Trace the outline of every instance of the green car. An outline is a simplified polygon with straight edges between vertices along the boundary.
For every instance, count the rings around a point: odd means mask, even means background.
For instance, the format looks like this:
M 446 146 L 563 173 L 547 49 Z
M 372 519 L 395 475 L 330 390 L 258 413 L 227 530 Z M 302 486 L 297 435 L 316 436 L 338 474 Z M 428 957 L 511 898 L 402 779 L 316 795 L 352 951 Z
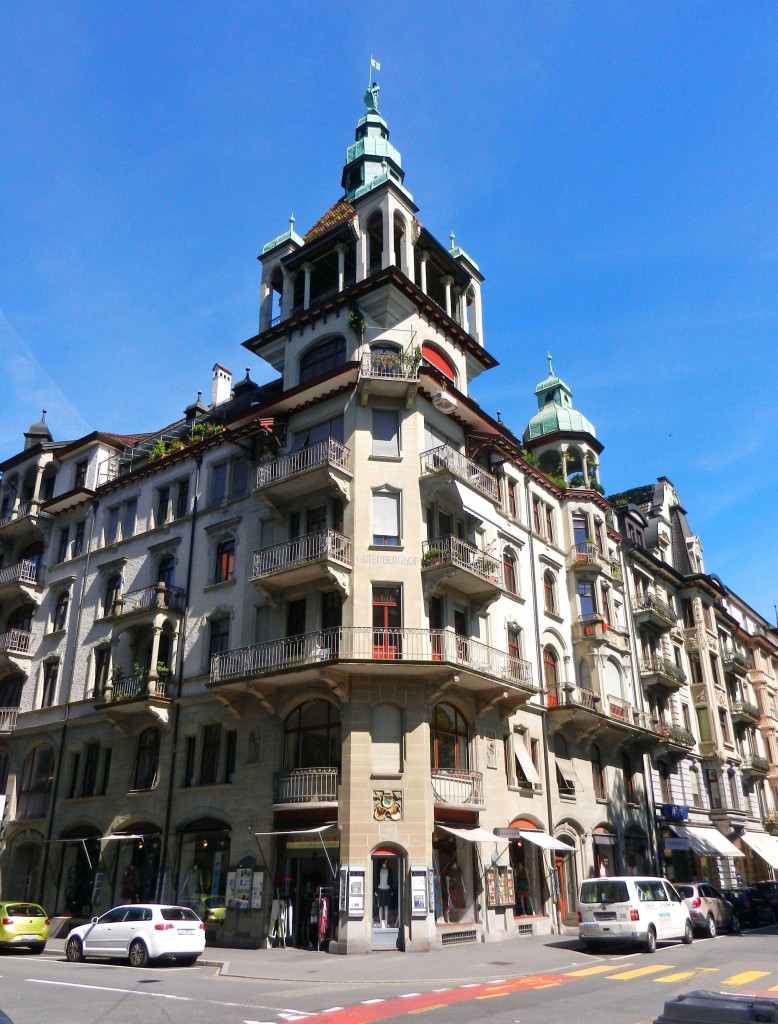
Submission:
M 223 896 L 216 896 L 212 897 L 207 897 L 201 901 L 197 912 L 206 926 L 223 925 L 226 917 L 226 910 L 225 901 Z
M 39 954 L 44 950 L 49 934 L 50 921 L 42 907 L 31 903 L 6 901 L 0 901 L 0 950 L 22 947 L 29 948 L 32 953 Z

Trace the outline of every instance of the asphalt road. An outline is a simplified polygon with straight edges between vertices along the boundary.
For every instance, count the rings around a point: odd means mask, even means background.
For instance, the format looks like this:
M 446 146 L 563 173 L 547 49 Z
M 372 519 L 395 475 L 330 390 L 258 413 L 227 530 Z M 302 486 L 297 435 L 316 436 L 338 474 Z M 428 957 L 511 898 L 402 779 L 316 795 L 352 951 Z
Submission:
M 291 983 L 221 975 L 216 967 L 164 965 L 138 970 L 119 964 L 69 964 L 59 957 L 10 954 L 0 957 L 0 1006 L 16 1024 L 163 1024 L 273 1024 L 305 1020 L 307 1024 L 367 1024 L 377 1021 L 424 1020 L 425 1024 L 474 1024 L 487 1020 L 494 1024 L 555 1024 L 562 1019 L 581 1024 L 646 1024 L 660 1015 L 667 999 L 697 989 L 759 993 L 778 1000 L 778 929 L 762 929 L 736 937 L 724 935 L 712 940 L 697 939 L 692 946 L 662 945 L 653 956 L 619 951 L 591 957 L 570 942 L 568 965 L 550 972 L 521 970 L 520 942 L 499 949 L 491 956 L 495 975 L 488 982 L 462 983 L 448 978 L 443 984 L 432 978 L 410 985 L 402 980 L 402 955 L 388 954 L 382 981 L 339 983 L 329 982 L 324 971 L 313 981 L 303 978 Z M 500 956 L 506 961 L 500 974 Z

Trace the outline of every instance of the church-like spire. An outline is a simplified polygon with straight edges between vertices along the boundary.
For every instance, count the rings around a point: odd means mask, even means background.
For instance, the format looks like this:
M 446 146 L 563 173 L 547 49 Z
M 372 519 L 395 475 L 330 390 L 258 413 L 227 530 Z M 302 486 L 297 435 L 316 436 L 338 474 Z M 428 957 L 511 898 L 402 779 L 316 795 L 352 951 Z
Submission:
M 344 198 L 353 199 L 389 179 L 402 186 L 404 175 L 400 153 L 389 141 L 389 132 L 387 124 L 378 111 L 379 84 L 372 81 L 372 68 L 381 66 L 371 60 L 371 79 L 363 100 L 368 111 L 358 122 L 355 134 L 355 143 L 347 149 L 347 161 L 343 169 L 342 182 Z
M 548 376 L 535 387 L 539 411 L 532 417 L 523 435 L 525 442 L 537 438 L 560 431 L 585 432 L 596 438 L 594 426 L 579 412 L 573 407 L 571 390 L 563 380 L 554 374 L 551 353 L 547 353 L 549 371 Z

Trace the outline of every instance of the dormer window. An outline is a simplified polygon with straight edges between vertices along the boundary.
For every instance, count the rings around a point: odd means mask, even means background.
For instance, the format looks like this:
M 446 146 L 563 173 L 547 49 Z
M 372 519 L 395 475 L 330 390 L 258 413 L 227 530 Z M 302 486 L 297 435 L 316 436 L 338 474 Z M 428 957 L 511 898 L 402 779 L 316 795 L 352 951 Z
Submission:
M 335 369 L 346 361 L 346 345 L 344 336 L 337 336 L 323 341 L 308 350 L 300 361 L 299 382 L 303 384 Z
M 75 470 L 74 489 L 84 488 L 86 485 L 88 466 L 88 460 L 84 460 L 76 463 Z

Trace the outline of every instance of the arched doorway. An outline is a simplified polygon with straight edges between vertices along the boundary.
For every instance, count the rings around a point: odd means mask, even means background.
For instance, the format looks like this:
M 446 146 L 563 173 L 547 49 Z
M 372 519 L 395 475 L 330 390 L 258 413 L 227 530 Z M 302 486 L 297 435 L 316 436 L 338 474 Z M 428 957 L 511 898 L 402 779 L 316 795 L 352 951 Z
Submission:
M 94 905 L 102 902 L 102 886 L 98 884 L 101 880 L 98 876 L 98 864 L 100 856 L 100 833 L 90 826 L 80 826 L 64 831 L 59 838 L 63 848 L 61 857 L 56 904 L 56 912 L 65 911 L 75 916 L 91 916 Z
M 576 913 L 577 909 L 578 877 L 574 852 L 566 854 L 558 850 L 554 853 L 554 866 L 556 870 L 559 890 L 559 910 L 563 923 L 573 925 L 577 923 Z M 556 838 L 572 847 L 577 846 L 575 834 L 568 830 L 558 834 Z
M 38 902 L 44 899 L 40 876 L 43 848 L 43 837 L 37 832 L 28 830 L 10 843 L 10 836 L 5 838 L 10 844 L 12 853 L 8 880 L 4 884 L 4 889 L 18 897 L 20 900 Z
M 176 881 L 175 888 L 177 901 L 183 905 L 192 907 L 197 913 L 204 905 L 204 901 L 210 897 L 226 895 L 226 875 L 230 857 L 231 829 L 223 820 L 212 818 L 200 818 L 178 828 L 178 853 L 176 865 Z
M 403 896 L 403 881 L 405 873 L 405 861 L 402 853 L 392 846 L 382 846 L 373 851 L 371 856 L 372 904 L 371 948 L 375 950 L 398 949 L 404 948 Z

